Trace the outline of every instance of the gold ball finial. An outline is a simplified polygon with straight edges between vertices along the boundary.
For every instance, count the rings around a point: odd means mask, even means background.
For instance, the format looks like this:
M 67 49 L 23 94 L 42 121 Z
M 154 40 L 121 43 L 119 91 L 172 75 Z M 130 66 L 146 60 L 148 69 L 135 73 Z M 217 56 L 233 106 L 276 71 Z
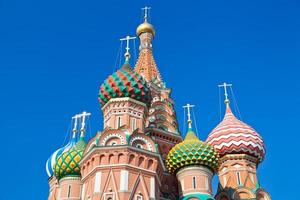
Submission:
M 147 32 L 152 34 L 154 38 L 155 34 L 155 30 L 152 24 L 149 23 L 145 20 L 143 23 L 138 26 L 136 31 L 137 35 L 138 36 L 139 36 L 143 33 L 147 33 Z

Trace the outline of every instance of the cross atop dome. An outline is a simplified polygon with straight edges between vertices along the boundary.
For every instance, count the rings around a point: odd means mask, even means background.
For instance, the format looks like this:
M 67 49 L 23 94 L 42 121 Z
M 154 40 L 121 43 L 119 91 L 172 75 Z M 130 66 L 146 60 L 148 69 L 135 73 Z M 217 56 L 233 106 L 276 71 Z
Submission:
M 222 84 L 217 86 L 220 88 L 221 87 L 225 88 L 224 89 L 224 91 L 225 101 L 224 101 L 227 106 L 228 106 L 230 102 L 228 96 L 227 87 L 231 87 L 232 85 L 233 84 L 228 84 L 225 82 Z
M 88 112 L 84 111 L 80 114 L 78 114 L 78 117 L 82 118 L 81 119 L 81 127 L 80 131 L 81 133 L 80 137 L 84 137 L 85 130 L 86 124 L 86 118 L 92 114 L 90 113 L 86 113 Z
M 129 44 L 130 40 L 132 40 L 136 39 L 136 37 L 126 36 L 125 38 L 121 38 L 120 41 L 126 41 L 126 46 L 125 50 L 126 48 L 126 53 L 124 54 L 125 58 L 125 61 L 128 62 L 129 62 L 130 56 L 129 49 L 130 51 Z
M 74 126 L 72 132 L 73 132 L 73 136 L 72 136 L 74 139 L 77 132 L 78 120 L 80 117 L 77 113 L 76 115 L 71 118 L 74 119 Z
M 188 103 L 186 106 L 183 106 L 184 109 L 187 109 L 187 113 L 188 121 L 187 120 L 188 124 L 188 128 L 191 129 L 192 127 L 191 112 L 190 113 L 191 109 L 192 108 L 196 106 L 194 105 L 192 105 Z
M 146 7 L 142 8 L 141 8 L 144 12 L 144 21 L 147 22 L 149 14 L 150 14 L 150 11 L 151 7 L 144 6 Z

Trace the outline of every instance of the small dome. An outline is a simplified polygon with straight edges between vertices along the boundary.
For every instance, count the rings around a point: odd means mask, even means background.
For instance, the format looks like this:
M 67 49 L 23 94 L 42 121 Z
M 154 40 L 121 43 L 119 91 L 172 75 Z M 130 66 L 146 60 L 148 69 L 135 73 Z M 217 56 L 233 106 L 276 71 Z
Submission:
M 205 142 L 200 141 L 195 134 L 190 128 L 186 136 L 184 141 L 176 145 L 172 148 L 168 154 L 166 162 L 168 171 L 173 174 L 177 172 L 180 169 L 187 166 L 196 165 L 203 165 L 208 167 L 214 172 L 216 172 L 218 168 L 218 161 L 219 157 L 218 153 L 214 149 L 214 148 Z
M 122 67 L 122 68 L 108 77 L 100 87 L 99 98 L 99 100 L 102 106 L 106 104 L 109 100 L 113 98 L 128 97 L 132 98 L 138 101 L 145 102 L 143 103 L 149 104 L 151 100 L 150 91 L 143 77 L 132 70 L 129 64 L 125 63 Z
M 71 138 L 73 139 L 65 146 L 56 150 L 49 158 L 46 163 L 46 171 L 49 177 L 51 177 L 53 174 L 55 165 L 57 158 L 65 152 L 69 150 L 76 145 L 75 140 L 75 138 Z
M 58 157 L 55 165 L 54 172 L 56 177 L 60 179 L 61 178 L 69 176 L 80 176 L 80 168 L 79 164 L 83 156 L 84 150 L 86 145 L 83 138 L 80 138 L 79 140 L 74 147 L 65 152 Z
M 228 104 L 227 103 L 226 113 L 221 123 L 215 128 L 213 130 L 209 135 L 206 142 L 213 146 L 219 153 L 221 157 L 227 154 L 247 154 L 254 157 L 258 159 L 258 162 L 260 162 L 264 159 L 265 153 L 265 148 L 264 143 L 262 138 L 253 128 L 241 121 L 236 118 L 233 114 Z
M 149 32 L 150 34 L 151 32 L 154 38 L 155 34 L 155 30 L 152 24 L 151 24 L 146 21 L 144 22 L 138 26 L 136 32 L 137 36 L 139 36 L 143 33 Z

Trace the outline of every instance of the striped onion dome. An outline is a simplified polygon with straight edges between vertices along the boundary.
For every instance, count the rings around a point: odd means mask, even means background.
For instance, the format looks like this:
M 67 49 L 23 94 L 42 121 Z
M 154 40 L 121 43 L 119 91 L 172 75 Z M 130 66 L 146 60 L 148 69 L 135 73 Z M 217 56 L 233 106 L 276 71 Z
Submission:
M 74 147 L 76 143 L 75 141 L 75 137 L 73 137 L 69 143 L 68 143 L 63 147 L 56 150 L 49 158 L 46 163 L 46 171 L 49 177 L 53 176 L 54 170 L 55 163 L 58 157 L 62 154 L 69 150 L 73 147 Z
M 73 177 L 80 176 L 80 168 L 79 164 L 83 156 L 84 151 L 86 144 L 83 137 L 80 137 L 79 141 L 77 142 L 75 146 L 62 154 L 58 157 L 55 165 L 54 172 L 55 176 L 59 179 L 63 178 L 64 177 Z
M 182 168 L 193 165 L 203 165 L 208 167 L 214 172 L 216 172 L 218 168 L 219 155 L 218 154 L 211 145 L 207 144 L 206 142 L 200 141 L 190 127 L 183 142 L 176 145 L 172 148 L 168 154 L 166 161 L 166 165 L 168 170 L 171 174 L 175 174 Z
M 142 76 L 132 70 L 128 62 L 124 62 L 126 63 L 117 71 L 108 77 L 100 87 L 100 91 L 98 96 L 100 102 L 102 106 L 106 104 L 110 99 L 115 98 L 125 97 L 129 97 L 142 102 L 149 104 L 151 99 L 150 92 L 149 88 L 148 88 L 146 83 Z
M 209 135 L 207 139 L 207 143 L 213 145 L 215 149 L 219 152 L 220 156 L 223 156 L 227 154 L 247 154 L 254 157 L 258 159 L 258 162 L 261 162 L 264 158 L 266 153 L 264 143 L 262 138 L 253 128 L 241 121 L 236 118 L 232 112 L 230 108 L 229 103 L 226 103 L 226 112 L 224 117 L 221 123 L 215 128 L 213 130 Z

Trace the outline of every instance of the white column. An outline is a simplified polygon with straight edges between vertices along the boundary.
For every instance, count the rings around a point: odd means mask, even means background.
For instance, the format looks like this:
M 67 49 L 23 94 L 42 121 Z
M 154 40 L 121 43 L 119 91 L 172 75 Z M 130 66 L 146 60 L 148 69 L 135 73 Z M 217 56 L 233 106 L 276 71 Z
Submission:
M 84 199 L 85 195 L 85 182 L 82 187 L 81 199 Z
M 123 191 L 127 191 L 128 189 L 128 180 L 129 172 L 126 170 L 121 170 L 120 185 L 120 190 Z
M 156 199 L 155 198 L 155 178 L 153 177 L 151 177 L 150 182 L 150 198 Z
M 102 173 L 101 172 L 97 172 L 95 176 L 94 189 L 94 193 L 99 193 L 101 188 L 101 177 Z

